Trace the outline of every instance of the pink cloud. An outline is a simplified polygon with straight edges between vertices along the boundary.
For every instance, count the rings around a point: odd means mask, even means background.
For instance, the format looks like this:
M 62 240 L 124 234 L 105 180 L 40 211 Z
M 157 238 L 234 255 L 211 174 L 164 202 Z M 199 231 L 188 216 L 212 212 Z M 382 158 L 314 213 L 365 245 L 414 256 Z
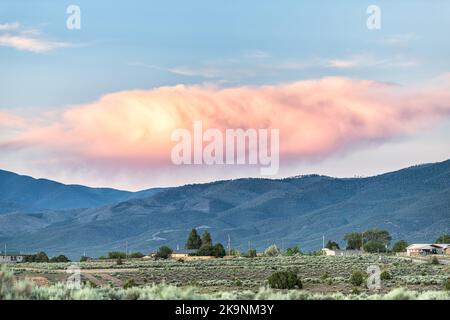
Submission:
M 281 159 L 298 160 L 325 156 L 350 149 L 365 142 L 378 141 L 410 133 L 450 114 L 450 81 L 445 80 L 438 85 L 422 86 L 422 89 L 409 88 L 370 81 L 341 78 L 326 78 L 322 79 L 269 86 L 248 86 L 226 89 L 209 86 L 183 86 L 165 87 L 149 90 L 124 91 L 106 95 L 99 100 L 85 105 L 69 107 L 58 113 L 22 127 L 15 136 L 0 140 L 0 148 L 9 153 L 31 149 L 39 151 L 44 161 L 50 154 L 52 163 L 64 167 L 65 163 L 86 163 L 100 172 L 106 168 L 153 169 L 170 170 L 170 152 L 174 144 L 170 139 L 172 131 L 177 128 L 192 128 L 193 121 L 202 120 L 205 128 L 217 128 L 223 131 L 227 128 L 267 128 L 280 129 L 280 143 Z M 0 123 L 3 127 L 6 116 L 0 114 Z

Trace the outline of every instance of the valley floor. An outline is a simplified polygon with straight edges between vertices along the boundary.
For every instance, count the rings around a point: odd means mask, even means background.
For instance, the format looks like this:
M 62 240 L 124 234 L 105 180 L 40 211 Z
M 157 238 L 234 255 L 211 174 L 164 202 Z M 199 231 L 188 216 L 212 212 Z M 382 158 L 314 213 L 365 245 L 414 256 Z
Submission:
M 443 290 L 450 277 L 450 265 L 444 264 L 435 265 L 425 261 L 421 263 L 405 258 L 383 255 L 365 255 L 350 257 L 299 256 L 286 256 L 247 258 L 229 258 L 193 261 L 171 260 L 144 261 L 137 259 L 125 260 L 120 266 L 114 261 L 97 261 L 78 263 L 30 263 L 9 265 L 8 269 L 13 272 L 15 280 L 20 282 L 31 281 L 36 284 L 30 291 L 44 299 L 50 294 L 60 298 L 74 299 L 79 298 L 110 299 L 126 297 L 150 299 L 174 299 L 178 298 L 207 299 L 237 298 L 262 299 L 270 297 L 277 299 L 342 299 L 347 298 L 354 299 L 413 298 L 450 299 L 449 291 Z M 353 271 L 361 271 L 365 273 L 368 267 L 375 265 L 388 274 L 390 279 L 381 279 L 381 290 L 368 290 L 364 282 L 361 286 L 355 286 L 349 282 Z M 303 283 L 303 288 L 289 290 L 267 289 L 267 278 L 276 271 L 294 271 Z M 67 279 L 77 273 L 79 267 L 80 276 L 84 289 L 77 294 L 72 291 L 63 293 Z M 68 267 L 76 271 L 67 272 Z

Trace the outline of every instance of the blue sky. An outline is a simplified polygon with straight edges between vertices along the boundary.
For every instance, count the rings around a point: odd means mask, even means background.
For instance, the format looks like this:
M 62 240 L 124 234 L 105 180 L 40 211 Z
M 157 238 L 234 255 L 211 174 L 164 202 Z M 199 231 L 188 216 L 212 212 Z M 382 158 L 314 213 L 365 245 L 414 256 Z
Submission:
M 367 30 L 365 22 L 367 18 L 366 9 L 371 1 L 285 1 L 281 4 L 275 1 L 116 1 L 1 1 L 0 6 L 0 23 L 19 22 L 24 28 L 40 30 L 42 38 L 76 44 L 75 47 L 57 49 L 41 54 L 6 48 L 0 48 L 0 86 L 5 89 L 0 98 L 0 108 L 65 105 L 90 101 L 106 93 L 120 90 L 157 87 L 167 85 L 199 83 L 219 83 L 223 86 L 276 83 L 334 75 L 395 82 L 403 84 L 434 77 L 449 69 L 450 43 L 448 39 L 450 3 L 445 1 L 376 1 L 382 12 L 382 25 L 380 30 Z M 80 5 L 82 26 L 81 30 L 68 30 L 65 24 L 67 17 L 65 10 L 70 3 Z M 361 66 L 353 68 L 327 68 L 325 60 L 357 58 L 361 60 Z M 192 71 L 182 74 L 166 71 L 177 68 Z M 207 76 L 200 76 L 203 69 Z
M 255 1 L 63 1 L 17 1 L 3 0 L 0 5 L 0 112 L 7 112 L 37 119 L 51 110 L 92 103 L 110 93 L 140 89 L 145 90 L 180 84 L 237 88 L 245 86 L 277 85 L 327 77 L 372 80 L 407 87 L 421 87 L 450 72 L 450 2 L 434 0 L 422 1 Z M 439 161 L 450 157 L 448 135 L 450 131 L 450 119 L 446 115 L 433 125 L 386 139 L 376 139 L 362 148 L 347 149 L 282 168 L 280 176 L 314 172 L 338 176 L 369 175 L 396 169 L 417 163 Z M 72 183 L 113 186 L 132 189 L 155 185 L 179 184 L 192 181 L 192 176 L 176 179 L 168 174 L 150 182 L 140 179 L 128 182 L 126 173 L 116 180 L 110 182 L 81 161 L 77 168 L 50 170 L 30 161 L 30 154 L 21 152 L 0 156 L 0 168 Z M 81 30 L 66 29 L 67 8 L 71 3 L 81 7 Z M 366 27 L 367 7 L 374 4 L 381 8 L 381 30 L 370 30 Z M 37 51 L 11 44 L 11 37 L 28 37 L 47 48 Z M 223 173 L 200 176 L 198 182 L 249 175 L 244 172 Z

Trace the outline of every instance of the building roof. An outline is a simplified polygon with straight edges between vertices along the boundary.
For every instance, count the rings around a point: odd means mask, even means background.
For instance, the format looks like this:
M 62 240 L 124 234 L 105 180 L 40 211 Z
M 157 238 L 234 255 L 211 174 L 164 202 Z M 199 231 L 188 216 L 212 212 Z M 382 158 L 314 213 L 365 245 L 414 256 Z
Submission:
M 0 251 L 0 255 L 3 256 L 12 256 L 23 255 L 20 252 L 16 251 L 6 251 L 6 253 L 2 251 Z
M 171 253 L 174 254 L 193 254 L 197 252 L 199 250 L 195 249 L 189 249 L 185 250 L 175 250 Z
M 449 244 L 413 244 L 409 246 L 408 245 L 407 249 L 412 250 L 420 250 L 418 249 L 426 250 L 430 250 L 434 249 L 439 248 L 445 249 L 449 247 Z

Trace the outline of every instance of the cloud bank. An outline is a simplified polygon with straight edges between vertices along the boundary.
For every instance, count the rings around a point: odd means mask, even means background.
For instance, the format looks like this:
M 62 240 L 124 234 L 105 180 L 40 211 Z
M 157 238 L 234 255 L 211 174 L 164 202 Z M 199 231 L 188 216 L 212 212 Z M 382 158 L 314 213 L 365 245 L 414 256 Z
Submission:
M 0 135 L 0 147 L 1 153 L 17 158 L 26 151 L 33 150 L 33 162 L 50 163 L 59 170 L 67 170 L 69 166 L 86 166 L 98 173 L 110 174 L 116 170 L 126 170 L 131 180 L 143 169 L 169 175 L 175 170 L 170 161 L 170 152 L 175 143 L 170 140 L 171 132 L 177 128 L 191 129 L 193 121 L 203 121 L 204 128 L 216 128 L 222 131 L 228 128 L 263 128 L 280 130 L 280 159 L 286 163 L 329 156 L 337 152 L 348 152 L 366 143 L 379 142 L 412 133 L 450 114 L 450 82 L 448 78 L 441 78 L 440 82 L 422 86 L 418 89 L 370 81 L 334 77 L 269 86 L 248 86 L 224 89 L 211 86 L 177 86 L 143 90 L 126 91 L 109 94 L 90 104 L 69 107 L 35 114 L 21 121 L 14 115 L 0 114 L 0 122 L 3 130 L 8 130 L 4 124 L 8 117 L 18 124 L 14 129 L 14 134 Z M 8 127 L 15 126 L 13 121 Z

